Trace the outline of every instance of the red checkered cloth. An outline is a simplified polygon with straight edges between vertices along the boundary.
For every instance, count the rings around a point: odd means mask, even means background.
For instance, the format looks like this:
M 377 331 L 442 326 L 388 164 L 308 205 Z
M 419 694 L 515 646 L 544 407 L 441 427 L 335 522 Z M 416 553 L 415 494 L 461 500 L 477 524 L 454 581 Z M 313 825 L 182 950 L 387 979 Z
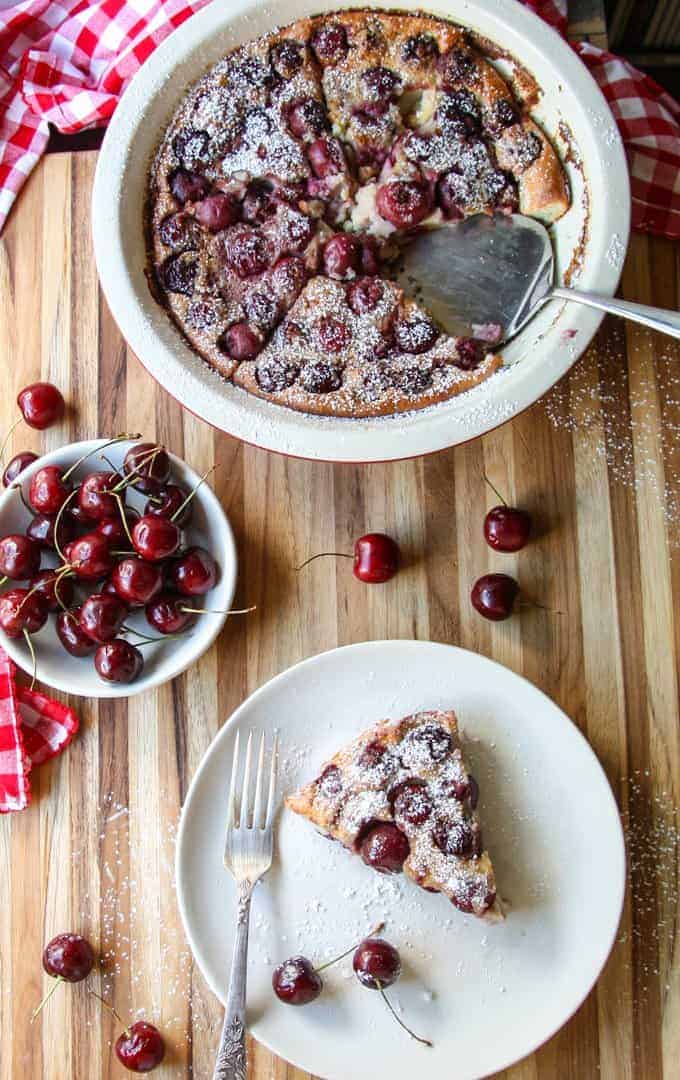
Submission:
M 106 125 L 130 79 L 158 44 L 209 0 L 61 0 L 27 0 L 0 8 L 0 230 L 23 183 L 45 150 L 51 123 L 62 133 Z M 674 238 L 680 237 L 680 106 L 652 80 L 619 58 L 585 43 L 573 46 L 604 92 L 623 136 L 631 170 L 633 194 L 633 226 L 637 229 Z M 566 31 L 566 0 L 520 0 L 564 35 Z
M 60 753 L 69 743 L 78 730 L 79 720 L 74 710 L 52 700 L 41 692 L 17 685 L 15 679 L 16 667 L 0 647 L 0 814 L 23 809 L 30 803 L 31 793 L 29 774 L 32 766 L 41 764 Z

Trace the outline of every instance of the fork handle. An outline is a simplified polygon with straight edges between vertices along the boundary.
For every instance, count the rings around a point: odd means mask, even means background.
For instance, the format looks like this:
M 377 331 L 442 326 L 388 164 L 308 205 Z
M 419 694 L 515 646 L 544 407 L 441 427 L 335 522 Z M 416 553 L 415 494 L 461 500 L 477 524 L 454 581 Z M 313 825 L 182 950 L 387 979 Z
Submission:
M 249 918 L 253 884 L 249 881 L 242 881 L 238 887 L 238 902 L 236 934 L 234 943 L 232 967 L 221 1038 L 213 1076 L 213 1080 L 247 1080 L 246 1041 L 246 990 Z
M 673 311 L 609 297 L 594 293 L 555 286 L 547 298 L 551 298 L 572 301 L 628 319 L 675 338 L 680 338 L 680 313 Z

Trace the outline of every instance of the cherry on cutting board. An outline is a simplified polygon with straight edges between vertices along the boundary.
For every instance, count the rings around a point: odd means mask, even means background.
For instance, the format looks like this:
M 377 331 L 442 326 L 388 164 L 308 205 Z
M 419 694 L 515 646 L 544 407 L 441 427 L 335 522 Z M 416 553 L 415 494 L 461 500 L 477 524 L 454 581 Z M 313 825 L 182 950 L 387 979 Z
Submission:
M 159 1030 L 152 1024 L 146 1021 L 140 1020 L 127 1027 L 116 1040 L 115 1051 L 119 1060 L 128 1070 L 139 1073 L 149 1072 L 156 1068 L 162 1062 L 165 1052 L 165 1046 L 163 1038 Z
M 25 421 L 32 428 L 42 430 L 52 425 L 64 415 L 65 404 L 62 394 L 53 384 L 45 382 L 37 382 L 22 389 L 17 398 L 17 403 Z
M 532 527 L 532 519 L 528 511 L 510 506 L 489 479 L 486 475 L 486 482 L 501 500 L 501 504 L 490 509 L 485 516 L 483 530 L 485 540 L 494 550 L 509 553 L 519 551 L 525 546 L 529 539 Z
M 400 561 L 400 550 L 397 542 L 385 533 L 370 533 L 360 537 L 355 542 L 353 555 L 337 552 L 321 552 L 305 560 L 296 570 L 299 571 L 317 558 L 329 556 L 353 559 L 353 572 L 355 577 L 362 582 L 368 584 L 386 583 L 398 572 Z
M 91 945 L 84 937 L 75 933 L 62 933 L 53 938 L 45 947 L 42 958 L 43 967 L 47 974 L 54 978 L 55 982 L 32 1014 L 33 1022 L 61 982 L 65 981 L 73 983 L 83 981 L 90 973 L 95 963 L 95 955 Z
M 275 968 L 272 975 L 272 987 L 277 997 L 285 1004 L 300 1006 L 310 1003 L 318 998 L 323 988 L 323 982 L 320 976 L 321 972 L 343 959 L 356 949 L 357 945 L 353 945 L 340 955 L 316 967 L 305 956 L 295 956 L 289 958 Z M 379 933 L 385 925 L 381 922 L 372 933 Z
M 519 586 L 516 580 L 508 575 L 500 573 L 490 573 L 482 576 L 475 582 L 471 591 L 471 601 L 473 606 L 483 617 L 492 621 L 503 621 L 512 615 L 515 601 L 519 592 Z

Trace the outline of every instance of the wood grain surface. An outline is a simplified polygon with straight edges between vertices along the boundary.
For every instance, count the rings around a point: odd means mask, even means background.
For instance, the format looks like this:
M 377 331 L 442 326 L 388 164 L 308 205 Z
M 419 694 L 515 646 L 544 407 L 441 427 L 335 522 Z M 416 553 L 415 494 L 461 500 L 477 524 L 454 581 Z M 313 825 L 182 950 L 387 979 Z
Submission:
M 0 349 L 3 377 L 0 428 L 10 425 L 17 389 L 40 377 L 56 381 L 72 405 L 66 422 L 42 435 L 23 428 L 14 433 L 12 448 L 50 449 L 70 440 L 132 429 L 161 440 L 200 471 L 219 461 L 214 485 L 235 528 L 240 556 L 238 602 L 259 605 L 255 616 L 230 620 L 213 650 L 175 683 L 125 702 L 78 701 L 83 732 L 61 758 L 32 772 L 33 805 L 0 823 L 0 1080 L 96 1080 L 127 1076 L 113 1054 L 116 1023 L 82 985 L 60 989 L 34 1027 L 28 1020 L 48 981 L 39 964 L 43 942 L 64 928 L 82 931 L 99 947 L 104 963 L 94 982 L 124 1016 L 143 1012 L 161 1026 L 170 1050 L 158 1078 L 210 1077 L 222 1013 L 191 960 L 178 917 L 173 884 L 174 835 L 186 788 L 214 733 L 246 695 L 289 664 L 336 645 L 376 638 L 414 638 L 456 643 L 489 655 L 532 680 L 569 714 L 595 747 L 620 803 L 629 844 L 630 886 L 618 942 L 595 990 L 571 1021 L 540 1051 L 504 1074 L 510 1080 L 677 1078 L 680 1055 L 680 967 L 678 963 L 678 803 L 680 799 L 678 668 L 680 649 L 679 371 L 677 345 L 630 325 L 607 321 L 587 355 L 548 398 L 503 428 L 466 446 L 415 461 L 365 467 L 306 464 L 244 446 L 190 416 L 155 385 L 121 339 L 98 290 L 89 227 L 89 204 L 96 154 L 52 155 L 34 172 L 0 241 Z M 314 550 L 349 550 L 357 534 L 382 529 L 398 538 L 406 554 L 406 568 L 386 587 L 367 588 L 355 581 L 345 561 L 319 560 L 298 576 L 292 568 Z M 676 308 L 680 299 L 679 247 L 637 236 L 632 243 L 621 291 L 629 298 Z M 510 500 L 533 511 L 539 536 L 518 556 L 495 556 L 482 541 L 480 522 L 495 498 L 484 482 L 484 472 Z M 490 568 L 513 572 L 536 603 L 505 624 L 486 624 L 469 606 L 471 581 Z M 304 1075 L 251 1041 L 249 1075 L 257 1080 L 301 1080 Z

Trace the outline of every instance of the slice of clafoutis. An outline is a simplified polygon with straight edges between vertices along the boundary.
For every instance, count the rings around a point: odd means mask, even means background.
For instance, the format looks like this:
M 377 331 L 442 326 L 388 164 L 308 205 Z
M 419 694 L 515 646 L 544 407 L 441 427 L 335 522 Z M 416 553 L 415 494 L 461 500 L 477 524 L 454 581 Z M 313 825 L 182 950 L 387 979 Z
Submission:
M 286 799 L 286 806 L 310 821 L 329 838 L 340 841 L 348 850 L 360 855 L 368 866 L 381 873 L 403 873 L 423 889 L 444 894 L 459 910 L 491 921 L 503 918 L 491 860 L 484 846 L 477 812 L 478 786 L 465 761 L 456 716 L 452 711 L 425 711 L 394 721 L 386 720 L 373 725 L 326 763 L 317 778 Z

